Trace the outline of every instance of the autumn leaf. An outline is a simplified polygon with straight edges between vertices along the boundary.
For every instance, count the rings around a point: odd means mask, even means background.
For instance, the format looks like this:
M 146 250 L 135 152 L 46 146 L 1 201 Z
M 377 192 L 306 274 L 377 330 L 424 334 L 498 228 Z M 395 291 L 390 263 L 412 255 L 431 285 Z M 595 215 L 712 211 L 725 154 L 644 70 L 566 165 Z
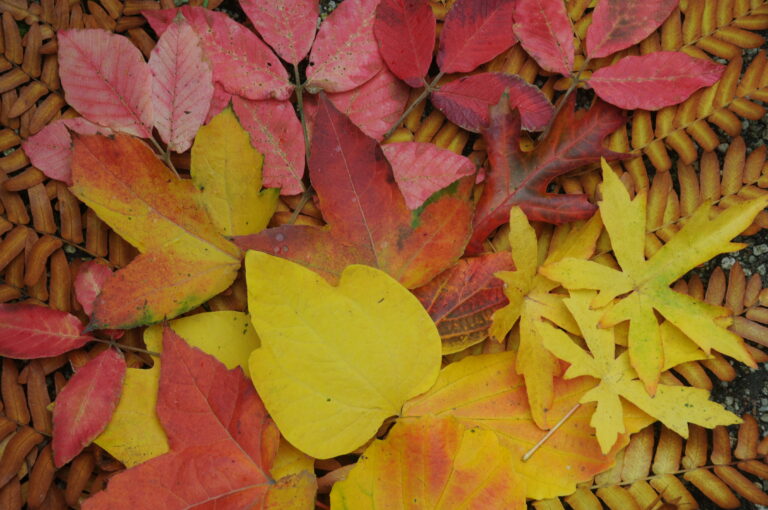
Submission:
M 711 305 L 672 290 L 669 286 L 688 271 L 721 253 L 738 250 L 744 245 L 729 241 L 749 226 L 755 217 L 768 203 L 768 197 L 757 198 L 734 205 L 711 219 L 711 204 L 707 202 L 701 205 L 678 232 L 647 261 L 644 256 L 647 192 L 642 189 L 632 201 L 625 187 L 607 164 L 603 161 L 603 180 L 600 210 L 615 256 L 621 267 L 621 271 L 589 261 L 570 258 L 540 268 L 544 275 L 570 289 L 596 289 L 600 291 L 591 304 L 592 309 L 605 307 L 600 322 L 601 327 L 609 327 L 629 319 L 629 360 L 650 393 L 654 395 L 664 361 L 656 310 L 689 337 L 707 353 L 712 349 L 755 367 L 755 363 L 740 337 L 726 328 L 730 325 L 730 312 L 724 308 Z
M 0 304 L 0 356 L 17 359 L 30 359 L 50 357 L 56 356 L 81 347 L 93 339 L 90 335 L 84 333 L 82 324 L 78 318 L 71 314 L 43 306 L 27 304 Z
M 105 264 L 95 260 L 91 260 L 83 263 L 79 268 L 73 283 L 76 298 L 82 307 L 85 314 L 89 316 L 92 314 L 94 304 L 104 284 L 112 274 L 112 270 Z
M 416 419 L 399 420 L 383 440 L 375 440 L 366 450 L 345 479 L 334 484 L 331 494 L 331 505 L 336 510 L 363 510 L 383 508 L 394 510 L 418 508 L 441 510 L 473 508 L 513 510 L 526 508 L 524 481 L 516 474 L 510 451 L 500 446 L 497 436 L 488 430 L 467 427 L 451 417 L 439 418 L 426 416 Z
M 227 108 L 197 132 L 192 150 L 191 173 L 192 181 L 201 193 L 203 202 L 211 219 L 221 234 L 227 236 L 246 235 L 259 232 L 266 227 L 275 210 L 279 194 L 277 189 L 262 190 L 262 167 L 263 157 L 251 144 L 249 135 L 239 123 L 231 108 Z
M 600 380 L 598 386 L 583 395 L 579 402 L 598 402 L 590 423 L 597 430 L 597 438 L 604 453 L 612 448 L 620 434 L 625 432 L 621 396 L 683 437 L 688 438 L 688 422 L 709 428 L 721 425 L 729 425 L 742 422 L 737 416 L 727 411 L 719 404 L 709 401 L 709 391 L 700 388 L 659 384 L 653 397 L 647 393 L 642 382 L 637 379 L 637 374 L 630 365 L 627 351 L 615 357 L 615 341 L 612 329 L 602 329 L 598 327 L 602 311 L 590 310 L 590 304 L 596 293 L 592 291 L 571 291 L 571 297 L 563 300 L 577 322 L 589 349 L 589 354 L 576 344 L 566 333 L 543 321 L 539 321 L 536 326 L 546 348 L 571 365 L 565 374 L 565 378 L 589 376 Z
M 600 0 L 594 10 L 592 16 L 592 21 L 587 31 L 586 42 L 586 54 L 593 59 L 607 56 L 640 42 L 656 30 L 669 16 L 678 4 L 680 0 L 657 0 L 649 2 L 641 2 L 622 0 Z
M 514 17 L 515 22 L 513 27 L 514 33 L 527 53 L 532 56 L 543 69 L 562 74 L 566 76 L 570 75 L 574 65 L 574 36 L 572 27 L 566 11 L 565 4 L 562 0 L 517 0 L 515 4 Z
M 468 197 L 474 179 L 467 176 L 416 212 L 410 212 L 392 176 L 391 169 L 375 140 L 367 137 L 332 105 L 328 99 L 322 96 L 313 132 L 310 166 L 310 178 L 319 198 L 319 206 L 328 225 L 323 228 L 308 226 L 287 225 L 269 229 L 255 235 L 237 238 L 235 242 L 243 249 L 254 249 L 281 256 L 305 265 L 335 282 L 345 267 L 351 264 L 366 264 L 384 270 L 407 287 L 413 288 L 426 283 L 458 259 L 462 253 L 469 234 L 469 225 L 472 212 Z
M 589 258 L 592 254 L 603 226 L 598 213 L 582 225 L 566 225 L 559 227 L 552 239 L 542 238 L 544 246 L 537 246 L 536 234 L 521 209 L 515 205 L 510 211 L 510 231 L 508 237 L 516 271 L 505 271 L 495 274 L 504 284 L 504 292 L 510 303 L 493 314 L 490 332 L 495 339 L 502 342 L 515 323 L 519 324 L 519 334 L 520 340 L 515 368 L 516 372 L 524 377 L 527 396 L 533 420 L 541 429 L 548 429 L 556 423 L 549 417 L 554 396 L 554 377 L 560 375 L 560 364 L 543 345 L 535 324 L 545 318 L 574 334 L 578 334 L 579 330 L 564 305 L 562 295 L 553 292 L 559 285 L 538 273 L 538 267 L 542 264 L 552 263 L 567 257 Z M 542 261 L 539 253 L 548 254 Z
M 515 352 L 508 351 L 499 353 L 470 356 L 443 368 L 435 384 L 425 393 L 404 404 L 402 416 L 406 418 L 432 416 L 439 418 L 455 417 L 468 428 L 477 426 L 498 434 L 500 446 L 510 450 L 513 463 L 511 469 L 524 479 L 527 498 L 544 499 L 570 494 L 575 490 L 577 483 L 588 480 L 614 464 L 616 454 L 628 441 L 628 434 L 640 430 L 654 421 L 646 414 L 628 407 L 625 412 L 627 434 L 621 438 L 608 455 L 602 454 L 589 423 L 595 404 L 582 405 L 541 447 L 528 461 L 522 461 L 522 456 L 540 440 L 544 433 L 533 422 L 528 407 L 523 380 L 515 371 Z M 571 380 L 556 379 L 552 415 L 560 419 L 577 404 L 582 395 L 596 385 L 591 378 L 584 377 Z
M 159 39 L 150 56 L 148 64 L 153 76 L 152 87 L 152 102 L 155 118 L 155 125 L 161 138 L 167 145 L 169 150 L 181 153 L 189 149 L 196 133 L 205 120 L 214 91 L 211 66 L 205 57 L 196 31 L 180 16 L 174 20 Z
M 164 328 L 157 412 L 172 448 L 169 452 L 118 474 L 110 479 L 108 487 L 84 502 L 83 510 L 106 509 L 186 509 L 203 503 L 228 508 L 254 508 L 261 504 L 272 482 L 268 472 L 277 449 L 279 434 L 255 391 L 240 369 L 230 370 L 211 356 L 189 346 L 172 329 Z
M 422 86 L 432 60 L 436 29 L 436 21 L 429 2 L 425 0 L 381 0 L 377 8 L 374 24 L 374 32 L 382 58 L 392 73 L 412 87 Z
M 639 56 L 629 56 L 612 65 L 600 69 L 594 72 L 587 82 L 599 97 L 607 102 L 628 110 L 640 109 L 655 110 L 683 102 L 700 88 L 712 85 L 719 80 L 725 69 L 725 66 L 703 59 L 693 57 L 681 52 L 660 51 Z
M 173 317 L 198 305 L 229 286 L 235 277 L 240 265 L 240 251 L 219 234 L 202 206 L 199 193 L 189 181 L 183 181 L 162 164 L 150 148 L 140 140 L 123 135 L 118 135 L 112 139 L 96 136 L 80 136 L 75 139 L 73 159 L 73 193 L 127 241 L 137 247 L 142 254 L 107 280 L 94 306 L 89 329 L 127 328 Z M 133 162 L 129 167 L 124 166 L 125 161 Z
M 481 342 L 487 338 L 491 324 L 491 313 L 508 303 L 502 288 L 503 282 L 493 276 L 496 272 L 510 270 L 514 267 L 508 252 L 501 252 L 474 257 L 461 259 L 456 264 L 437 276 L 424 286 L 412 290 L 435 322 L 441 337 L 443 354 L 454 353 Z
M 385 418 L 399 413 L 404 401 L 429 389 L 436 377 L 440 364 L 440 338 L 434 323 L 414 296 L 384 272 L 358 264 L 346 268 L 335 288 L 317 274 L 295 263 L 257 251 L 248 251 L 245 262 L 250 316 L 261 341 L 261 347 L 253 351 L 250 358 L 251 377 L 268 410 L 287 440 L 302 451 L 316 458 L 328 458 L 347 453 L 362 445 L 373 436 Z
M 520 206 L 530 220 L 557 224 L 589 218 L 597 208 L 582 195 L 565 195 L 548 192 L 547 188 L 555 178 L 578 168 L 598 161 L 602 157 L 618 159 L 624 156 L 603 148 L 602 140 L 625 122 L 624 112 L 598 100 L 588 111 L 575 111 L 575 98 L 571 95 L 554 120 L 549 133 L 530 153 L 519 150 L 520 118 L 518 112 L 510 111 L 504 100 L 492 109 L 490 125 L 482 132 L 487 144 L 491 169 L 488 173 L 486 183 L 475 213 L 472 238 L 467 248 L 469 254 L 482 252 L 482 242 L 499 226 L 508 220 L 509 209 L 515 205 Z
M 76 456 L 97 436 L 104 430 L 110 420 L 120 397 L 126 366 L 123 356 L 114 349 L 108 349 L 92 359 L 77 371 L 58 394 L 53 411 L 53 438 L 52 443 L 55 465 L 59 467 L 69 462 Z
M 265 2 L 257 0 L 241 0 L 239 4 L 256 30 L 261 36 L 284 61 L 293 64 L 297 64 L 307 55 L 314 40 L 316 27 L 320 9 L 319 3 L 313 0 L 282 0 Z
M 89 120 L 118 131 L 144 138 L 151 138 L 154 121 L 152 102 L 152 74 L 140 51 L 125 37 L 99 29 L 65 30 L 57 32 L 59 47 L 58 57 L 61 81 L 67 103 Z

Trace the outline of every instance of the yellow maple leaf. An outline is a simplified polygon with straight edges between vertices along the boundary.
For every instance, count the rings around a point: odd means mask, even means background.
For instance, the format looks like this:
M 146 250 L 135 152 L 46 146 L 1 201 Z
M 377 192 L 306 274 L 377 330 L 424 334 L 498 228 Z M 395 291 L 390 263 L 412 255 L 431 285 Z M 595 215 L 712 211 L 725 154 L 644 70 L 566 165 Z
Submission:
M 519 207 L 515 206 L 510 211 L 510 224 L 509 241 L 516 270 L 499 272 L 494 275 L 505 282 L 504 292 L 509 301 L 508 305 L 498 310 L 493 314 L 490 334 L 500 342 L 519 320 L 520 341 L 516 364 L 516 372 L 524 377 L 533 419 L 540 428 L 547 429 L 554 424 L 549 416 L 553 397 L 553 378 L 559 371 L 558 361 L 541 344 L 535 325 L 542 317 L 551 321 L 570 332 L 577 334 L 578 328 L 561 301 L 563 296 L 551 292 L 560 285 L 538 273 L 539 261 L 536 235 L 526 216 Z M 543 240 L 551 249 L 543 263 L 553 263 L 567 257 L 587 258 L 592 254 L 602 228 L 600 217 L 596 214 L 591 220 L 574 227 L 560 227 L 553 237 L 551 245 L 548 239 Z
M 581 397 L 580 403 L 596 402 L 597 406 L 590 423 L 596 429 L 598 441 L 603 452 L 608 452 L 625 429 L 621 396 L 646 413 L 658 419 L 673 431 L 684 437 L 688 436 L 688 422 L 710 428 L 742 422 L 739 418 L 716 403 L 709 401 L 709 391 L 699 388 L 658 384 L 655 396 L 651 397 L 637 378 L 637 374 L 630 364 L 627 351 L 615 357 L 615 342 L 613 329 L 599 329 L 598 324 L 602 311 L 589 310 L 590 302 L 595 298 L 595 291 L 571 291 L 571 297 L 563 301 L 576 320 L 589 349 L 589 353 L 580 347 L 563 331 L 544 321 L 538 322 L 536 326 L 543 340 L 544 346 L 557 356 L 571 364 L 565 375 L 565 379 L 583 376 L 598 378 L 600 383 Z
M 644 189 L 631 201 L 627 191 L 611 168 L 603 161 L 603 198 L 599 207 L 615 256 L 621 267 L 621 271 L 590 261 L 571 258 L 542 266 L 540 272 L 569 289 L 598 289 L 599 293 L 590 304 L 593 309 L 606 307 L 600 318 L 600 326 L 607 327 L 629 320 L 629 360 L 650 394 L 654 394 L 664 362 L 657 311 L 690 338 L 708 354 L 713 349 L 754 367 L 755 363 L 740 337 L 726 328 L 730 325 L 730 312 L 725 308 L 714 306 L 672 290 L 669 286 L 688 271 L 721 253 L 738 250 L 745 245 L 729 241 L 749 226 L 756 215 L 768 205 L 768 195 L 734 205 L 712 218 L 711 204 L 702 204 L 687 221 L 681 230 L 647 261 L 644 256 L 644 246 L 647 196 Z
M 261 346 L 250 354 L 250 369 L 252 380 L 267 409 L 286 439 L 303 452 L 317 458 L 328 458 L 347 453 L 362 445 L 374 435 L 385 418 L 399 414 L 405 401 L 429 389 L 437 378 L 441 361 L 441 340 L 435 324 L 415 296 L 383 271 L 363 265 L 351 265 L 344 270 L 338 286 L 334 287 L 318 274 L 296 263 L 261 252 L 248 251 L 245 262 L 250 317 L 261 340 Z

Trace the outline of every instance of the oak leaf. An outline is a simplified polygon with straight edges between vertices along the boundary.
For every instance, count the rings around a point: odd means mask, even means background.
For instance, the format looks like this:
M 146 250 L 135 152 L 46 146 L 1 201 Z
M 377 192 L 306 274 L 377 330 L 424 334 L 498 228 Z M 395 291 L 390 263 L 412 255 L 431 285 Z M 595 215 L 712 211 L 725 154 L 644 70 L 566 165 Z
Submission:
M 721 253 L 739 250 L 743 245 L 729 241 L 749 226 L 756 215 L 768 205 L 768 196 L 741 202 L 712 217 L 711 203 L 703 203 L 672 238 L 647 261 L 644 255 L 647 191 L 642 189 L 632 201 L 624 186 L 607 163 L 603 162 L 603 181 L 600 211 L 621 271 L 590 261 L 570 258 L 539 268 L 544 275 L 570 289 L 595 289 L 600 291 L 591 304 L 592 308 L 606 307 L 600 321 L 601 327 L 609 327 L 629 319 L 629 360 L 650 393 L 654 394 L 664 362 L 663 350 L 656 311 L 678 328 L 707 353 L 712 349 L 755 367 L 755 363 L 740 337 L 727 329 L 731 322 L 728 309 L 711 305 L 672 290 L 669 286 L 688 271 Z
M 245 262 L 250 316 L 262 344 L 250 355 L 250 373 L 259 394 L 286 439 L 302 451 L 316 458 L 328 458 L 347 453 L 362 445 L 374 435 L 386 417 L 399 414 L 405 400 L 428 390 L 437 376 L 441 358 L 440 338 L 434 323 L 414 296 L 384 272 L 367 266 L 355 265 L 345 268 L 337 287 L 333 287 L 317 274 L 291 261 L 254 251 L 248 251 Z
M 615 341 L 612 329 L 602 329 L 598 327 L 602 311 L 590 310 L 590 303 L 595 295 L 595 291 L 571 291 L 571 297 L 563 300 L 578 324 L 590 353 L 577 345 L 566 333 L 543 321 L 539 321 L 536 326 L 546 348 L 571 365 L 565 373 L 565 379 L 589 375 L 599 380 L 599 385 L 581 396 L 580 402 L 597 402 L 590 424 L 595 428 L 602 451 L 607 452 L 612 448 L 620 434 L 625 433 L 621 396 L 683 437 L 688 438 L 688 422 L 709 428 L 721 425 L 729 425 L 742 422 L 737 416 L 727 411 L 719 404 L 709 401 L 709 391 L 700 388 L 659 384 L 653 397 L 648 394 L 630 364 L 627 351 L 615 357 Z

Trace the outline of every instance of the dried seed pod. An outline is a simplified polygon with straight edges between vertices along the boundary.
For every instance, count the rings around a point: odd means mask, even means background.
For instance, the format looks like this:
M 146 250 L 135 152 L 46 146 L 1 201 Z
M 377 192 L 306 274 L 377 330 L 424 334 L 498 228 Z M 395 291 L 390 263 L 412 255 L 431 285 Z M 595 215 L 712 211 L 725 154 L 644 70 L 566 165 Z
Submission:
M 52 447 L 49 442 L 41 451 L 31 471 L 27 491 L 27 505 L 30 510 L 34 510 L 42 505 L 53 481 L 56 472 L 56 468 L 53 462 Z
M 27 397 L 33 426 L 36 430 L 50 436 L 52 428 L 52 416 L 48 408 L 51 402 L 44 373 L 41 364 L 38 360 L 32 360 L 29 365 L 27 389 Z
M 12 436 L 5 449 L 0 460 L 0 486 L 4 485 L 15 476 L 21 467 L 28 453 L 38 444 L 43 441 L 44 436 L 30 427 L 25 426 L 19 428 L 17 432 Z
M 63 244 L 60 239 L 47 235 L 39 238 L 34 244 L 28 254 L 24 283 L 28 286 L 33 286 L 40 281 L 45 273 L 46 263 L 51 254 L 60 248 Z
M 88 451 L 84 451 L 73 460 L 70 465 L 67 477 L 67 484 L 64 495 L 66 503 L 74 507 L 78 502 L 83 491 L 88 483 L 95 466 L 95 457 Z
M 0 376 L 0 387 L 6 416 L 17 423 L 24 424 L 28 424 L 30 420 L 30 415 L 26 400 L 26 396 L 22 387 L 18 382 L 18 370 L 14 361 L 5 357 L 2 361 L 2 373 Z

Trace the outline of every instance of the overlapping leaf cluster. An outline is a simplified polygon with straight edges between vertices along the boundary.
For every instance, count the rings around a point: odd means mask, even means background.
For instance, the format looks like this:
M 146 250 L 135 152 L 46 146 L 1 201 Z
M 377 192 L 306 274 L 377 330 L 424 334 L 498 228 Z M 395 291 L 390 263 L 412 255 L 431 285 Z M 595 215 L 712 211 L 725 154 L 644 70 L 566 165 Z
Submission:
M 313 508 L 317 486 L 313 460 L 363 453 L 329 497 L 333 508 L 400 508 L 405 500 L 420 508 L 524 508 L 526 500 L 561 496 L 611 465 L 631 434 L 657 419 L 684 436 L 689 422 L 710 427 L 738 422 L 738 418 L 708 400 L 707 391 L 681 385 L 667 375 L 668 368 L 718 352 L 754 366 L 741 337 L 729 331 L 730 312 L 669 289 L 688 269 L 741 246 L 732 242 L 768 204 L 766 195 L 716 212 L 704 203 L 662 249 L 645 259 L 646 192 L 631 196 L 607 162 L 626 156 L 603 148 L 603 140 L 626 122 L 622 109 L 655 109 L 678 102 L 720 77 L 721 65 L 670 52 L 625 58 L 584 78 L 574 66 L 573 32 L 560 0 L 456 0 L 441 29 L 435 59 L 437 74 L 430 78 L 437 23 L 429 3 L 418 0 L 346 0 L 316 29 L 319 5 L 311 0 L 241 3 L 258 35 L 221 13 L 190 6 L 145 14 L 160 38 L 148 63 L 126 39 L 97 30 L 64 32 L 60 35 L 62 78 L 68 100 L 85 118 L 59 120 L 25 143 L 35 165 L 60 181 L 142 254 L 115 274 L 97 263 L 84 265 L 76 281 L 77 297 L 90 321 L 86 328 L 76 316 L 29 305 L 0 305 L 1 355 L 22 358 L 52 356 L 108 336 L 118 340 L 122 329 L 157 323 L 143 333 L 147 349 L 158 357 L 151 369 L 127 368 L 118 350 L 110 346 L 75 374 L 55 404 L 54 462 L 64 465 L 92 440 L 129 467 L 82 508 L 182 508 L 205 503 L 224 508 Z M 423 143 L 382 143 L 405 111 L 409 87 L 424 87 L 410 107 L 426 98 L 456 124 L 484 137 L 489 164 L 483 177 L 469 158 Z M 676 6 L 675 0 L 641 3 L 599 0 L 585 41 L 588 58 L 604 58 L 639 42 L 658 27 Z M 472 71 L 518 42 L 542 67 L 593 89 L 598 97 L 587 110 L 577 110 L 572 88 L 553 106 L 540 90 L 516 76 Z M 279 195 L 303 193 L 321 210 L 325 226 L 288 224 L 267 228 Z M 603 161 L 600 203 L 551 190 L 558 177 Z M 249 311 L 202 312 L 176 319 L 231 286 L 244 262 Z M 490 235 L 509 220 L 508 249 L 486 254 Z M 192 148 L 190 178 L 174 171 L 171 154 Z M 443 365 L 443 358 L 485 341 L 489 351 Z M 525 150 L 523 131 L 545 131 Z M 554 434 L 537 446 L 546 429 Z

